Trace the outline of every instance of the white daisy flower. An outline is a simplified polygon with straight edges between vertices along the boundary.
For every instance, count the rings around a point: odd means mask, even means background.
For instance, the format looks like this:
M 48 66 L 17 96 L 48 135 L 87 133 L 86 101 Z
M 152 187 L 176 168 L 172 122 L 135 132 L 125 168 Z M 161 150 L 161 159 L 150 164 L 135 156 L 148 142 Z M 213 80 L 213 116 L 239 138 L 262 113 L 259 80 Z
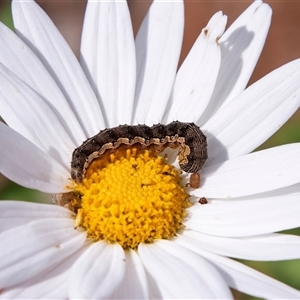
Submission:
M 300 258 L 300 237 L 275 232 L 300 226 L 300 211 L 299 144 L 292 144 L 248 154 L 275 132 L 299 107 L 300 60 L 296 60 L 274 71 L 245 90 L 246 85 L 263 47 L 270 23 L 271 10 L 267 4 L 256 1 L 224 32 L 227 18 L 220 12 L 216 13 L 203 30 L 180 69 L 176 71 L 183 36 L 184 6 L 182 0 L 167 2 L 154 0 L 134 42 L 128 9 L 126 1 L 88 1 L 82 36 L 80 63 L 76 58 L 49 18 L 34 1 L 13 1 L 12 5 L 16 34 L 0 23 L 0 112 L 7 125 L 0 123 L 0 171 L 10 179 L 26 187 L 54 194 L 56 200 L 66 201 L 66 207 L 52 205 L 5 201 L 0 202 L 0 297 L 6 299 L 14 298 L 47 299 L 120 299 L 210 298 L 232 299 L 230 288 L 262 298 L 300 298 L 300 292 L 236 261 L 231 258 L 268 261 Z M 88 139 L 88 146 L 94 145 L 91 138 L 101 130 L 124 124 L 168 124 L 175 120 L 195 123 L 207 137 L 208 159 L 200 170 L 201 180 L 186 187 L 190 175 L 181 171 L 171 150 L 157 157 L 154 144 L 162 145 L 162 139 L 152 140 L 152 147 L 142 148 L 146 141 L 139 138 L 134 146 L 124 149 L 129 142 L 125 133 L 119 143 L 105 146 L 115 148 L 91 159 L 85 165 L 84 180 L 71 180 L 72 153 Z M 180 160 L 189 159 L 188 149 L 196 152 L 184 136 L 166 138 L 170 147 L 182 142 Z M 114 139 L 112 134 L 105 143 Z

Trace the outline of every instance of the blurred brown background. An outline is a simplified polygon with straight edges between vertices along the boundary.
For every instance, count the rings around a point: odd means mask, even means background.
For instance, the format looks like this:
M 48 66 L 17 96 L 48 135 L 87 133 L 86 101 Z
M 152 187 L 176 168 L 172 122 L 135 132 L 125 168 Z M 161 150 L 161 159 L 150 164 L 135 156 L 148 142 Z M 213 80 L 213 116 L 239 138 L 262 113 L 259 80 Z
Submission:
M 272 7 L 273 11 L 273 15 L 272 24 L 266 44 L 260 60 L 252 78 L 251 82 L 255 81 L 271 71 L 287 62 L 300 57 L 300 1 L 264 1 Z M 216 12 L 220 10 L 228 16 L 228 26 L 253 2 L 248 0 L 240 1 L 217 1 L 185 0 L 185 9 L 186 19 L 184 40 L 181 61 L 184 59 L 195 40 L 212 15 Z M 80 0 L 59 1 L 51 1 L 39 0 L 38 2 L 50 16 L 77 54 L 79 49 L 80 37 L 86 1 Z M 146 13 L 151 1 L 130 0 L 128 1 L 133 23 L 134 33 L 136 33 L 143 18 Z

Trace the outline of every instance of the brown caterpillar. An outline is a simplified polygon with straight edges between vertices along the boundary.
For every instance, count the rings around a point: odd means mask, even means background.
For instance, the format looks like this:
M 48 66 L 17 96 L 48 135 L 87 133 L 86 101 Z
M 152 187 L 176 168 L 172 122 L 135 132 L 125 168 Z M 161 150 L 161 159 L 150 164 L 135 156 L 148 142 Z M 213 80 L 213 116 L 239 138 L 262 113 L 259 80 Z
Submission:
M 206 137 L 195 123 L 184 123 L 175 121 L 167 125 L 157 124 L 150 127 L 146 125 L 121 125 L 117 127 L 103 130 L 96 135 L 86 140 L 82 145 L 75 149 L 72 155 L 71 170 L 71 177 L 76 182 L 82 182 L 86 169 L 93 160 L 99 157 L 108 150 L 115 150 L 121 145 L 126 145 L 129 147 L 137 143 L 141 148 L 153 147 L 159 153 L 168 147 L 175 148 L 179 147 L 178 159 L 181 169 L 189 173 L 193 173 L 197 172 L 201 169 L 207 158 L 207 148 Z

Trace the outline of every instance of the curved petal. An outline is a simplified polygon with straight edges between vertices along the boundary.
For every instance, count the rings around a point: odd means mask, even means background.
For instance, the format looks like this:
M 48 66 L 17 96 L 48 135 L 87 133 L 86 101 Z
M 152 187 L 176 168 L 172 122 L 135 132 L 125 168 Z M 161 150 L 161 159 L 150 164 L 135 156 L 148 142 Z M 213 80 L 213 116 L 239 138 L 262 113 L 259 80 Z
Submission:
M 12 10 L 15 28 L 17 34 L 39 58 L 47 69 L 64 95 L 84 130 L 87 137 L 95 135 L 99 130 L 104 128 L 104 122 L 98 102 L 94 93 L 78 61 L 69 46 L 53 23 L 43 10 L 33 1 L 14 0 L 12 3 Z
M 113 127 L 121 124 L 130 123 L 132 116 L 133 103 L 134 97 L 136 69 L 135 62 L 135 52 L 134 41 L 131 22 L 127 2 L 114 0 L 115 1 L 88 1 L 85 17 L 81 45 L 81 63 L 96 94 L 105 114 L 107 127 Z
M 12 288 L 5 289 L 2 292 L 1 290 L 0 299 L 51 299 L 62 300 L 69 299 L 68 292 L 68 280 L 72 266 L 78 258 L 89 245 L 90 244 L 86 244 L 77 251 L 64 260 L 59 264 L 50 270 L 46 270 L 37 276 Z
M 266 299 L 298 299 L 300 296 L 300 292 L 278 281 L 244 265 L 238 262 L 222 256 L 213 254 L 203 250 L 180 239 L 176 239 L 175 242 L 201 255 L 210 261 L 222 275 L 222 276 L 230 287 L 247 294 Z
M 144 123 L 150 125 L 161 121 L 174 81 L 180 53 L 183 36 L 184 20 L 184 10 L 183 1 L 179 0 L 167 2 L 154 0 L 140 28 L 136 38 L 137 68 L 137 83 L 134 107 L 133 123 Z
M 1 158 L 0 163 L 0 172 L 13 181 L 25 187 L 39 190 L 48 193 L 60 193 L 68 191 L 67 186 L 71 183 L 67 180 L 70 176 L 70 172 L 64 168 L 64 167 L 22 136 L 7 126 L 0 122 L 0 154 Z
M 0 295 L 0 299 L 54 299 L 58 300 L 59 299 L 63 300 L 68 298 L 67 295 L 67 285 L 68 271 L 70 270 L 65 267 L 66 263 L 62 261 L 62 264 L 58 266 L 52 271 L 47 270 L 43 273 L 25 282 L 21 283 L 14 287 L 9 288 L 2 290 Z
M 275 234 L 263 235 L 255 237 L 239 238 L 217 237 L 212 235 L 208 235 L 192 230 L 183 230 L 181 234 L 178 234 L 178 238 L 183 239 L 184 241 L 209 252 L 224 256 L 242 259 L 261 261 L 273 261 L 293 259 L 300 259 L 300 237 L 291 235 L 281 234 Z
M 39 95 L 43 98 L 56 115 L 75 144 L 77 146 L 87 139 L 80 125 L 67 101 L 55 82 L 42 63 L 25 43 L 20 39 L 9 29 L 0 22 L 0 62 L 8 69 L 29 86 Z
M 225 200 L 217 202 L 212 202 L 205 205 L 194 205 L 188 209 L 190 216 L 184 223 L 187 229 L 192 229 L 204 233 L 218 236 L 237 237 L 265 234 L 288 229 L 295 228 L 300 226 L 300 203 L 299 199 L 300 193 L 299 191 L 295 193 L 268 197 L 257 197 L 251 200 Z
M 204 115 L 197 122 L 200 126 L 210 117 L 213 111 L 226 104 L 241 93 L 245 88 L 262 51 L 268 32 L 270 26 L 272 11 L 268 4 L 266 4 L 261 1 L 254 1 L 225 32 L 219 40 L 221 52 L 221 64 L 214 92 Z
M 161 240 L 151 244 L 139 244 L 138 252 L 145 267 L 151 276 L 155 278 L 162 294 L 162 298 L 173 299 L 185 299 L 189 298 L 206 299 L 228 299 L 232 298 L 229 290 L 223 279 L 213 266 L 202 258 L 187 249 L 180 247 L 171 241 Z
M 221 163 L 204 168 L 202 174 L 202 186 L 198 189 L 192 190 L 189 194 L 200 196 L 204 195 L 210 198 L 231 198 L 245 196 L 270 191 L 292 185 L 300 182 L 300 143 L 295 143 L 272 148 L 252 153 L 244 156 L 231 159 Z
M 138 255 L 135 250 L 130 249 L 125 250 L 126 262 L 126 269 L 124 278 L 121 284 L 111 298 L 114 299 L 151 299 L 149 295 L 149 291 L 146 273 L 144 268 Z
M 243 155 L 252 151 L 261 144 L 282 126 L 293 113 L 299 108 L 300 102 L 300 58 L 279 68 L 269 74 L 248 88 L 241 94 L 221 109 L 200 128 L 206 133 L 208 146 L 208 156 L 216 163 L 231 158 Z
M 168 123 L 174 120 L 189 121 L 189 122 L 196 121 L 202 115 L 210 100 L 215 86 L 221 62 L 221 57 L 220 46 L 218 40 L 223 33 L 227 22 L 227 17 L 222 14 L 222 12 L 217 12 L 210 20 L 206 27 L 202 31 L 182 65 L 178 71 L 170 99 L 166 111 L 165 122 Z
M 0 260 L 0 275 L 1 289 L 10 287 L 26 281 L 41 273 L 51 269 L 62 262 L 66 258 L 79 249 L 84 245 L 86 238 L 86 234 L 74 230 L 74 219 L 65 218 L 58 219 L 54 218 L 53 219 L 37 220 L 32 221 L 24 225 L 5 231 L 0 234 L 1 259 Z
M 0 64 L 0 107 L 1 115 L 9 126 L 18 132 L 67 169 L 70 167 L 70 162 L 71 154 L 76 147 L 57 117 L 50 108 L 39 95 L 38 95 L 29 87 L 23 82 L 15 76 L 8 70 L 4 66 Z
M 109 244 L 105 242 L 97 242 L 92 244 L 91 244 L 78 260 L 73 265 L 69 279 L 69 289 L 68 293 L 70 298 L 77 299 L 109 299 L 110 297 L 118 287 L 124 278 L 125 270 L 125 252 L 119 244 Z
M 11 228 L 24 225 L 28 223 L 33 220 L 53 218 L 61 219 L 62 218 L 70 218 L 74 215 L 71 211 L 64 208 L 60 206 L 54 205 L 43 204 L 27 202 L 17 201 L 8 201 L 0 200 L 0 232 L 7 230 Z

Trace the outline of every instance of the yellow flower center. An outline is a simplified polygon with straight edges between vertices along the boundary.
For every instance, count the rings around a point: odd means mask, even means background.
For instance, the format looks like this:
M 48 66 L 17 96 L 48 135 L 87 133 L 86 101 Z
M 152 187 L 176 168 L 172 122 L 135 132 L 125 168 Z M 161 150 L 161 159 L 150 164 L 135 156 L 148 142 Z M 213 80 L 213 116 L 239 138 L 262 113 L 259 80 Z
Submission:
M 129 247 L 135 249 L 140 242 L 150 243 L 157 239 L 168 239 L 174 236 L 177 230 L 183 227 L 182 222 L 186 215 L 185 209 L 189 206 L 188 195 L 180 185 L 181 179 L 180 174 L 172 165 L 168 165 L 162 157 L 157 155 L 152 151 L 133 148 L 129 149 L 119 149 L 112 153 L 108 153 L 93 161 L 88 168 L 82 183 L 74 184 L 74 192 L 81 194 L 80 207 L 77 212 L 76 225 L 81 226 L 87 231 L 89 237 L 95 240 L 102 240 L 119 243 L 124 249 Z

